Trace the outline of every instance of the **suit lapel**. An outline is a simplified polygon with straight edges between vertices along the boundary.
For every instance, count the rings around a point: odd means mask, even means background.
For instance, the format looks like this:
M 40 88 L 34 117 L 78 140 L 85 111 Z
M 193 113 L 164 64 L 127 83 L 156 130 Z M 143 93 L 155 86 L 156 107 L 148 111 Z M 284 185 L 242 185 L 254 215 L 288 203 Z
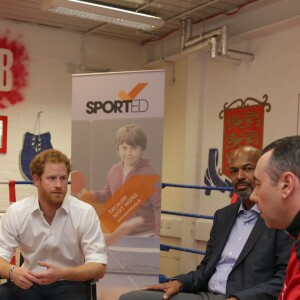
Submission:
M 251 251 L 257 240 L 260 236 L 265 228 L 265 224 L 262 218 L 259 216 L 248 239 L 239 256 L 233 268 L 234 270 L 238 265 L 248 254 Z
M 229 207 L 230 208 L 226 211 L 225 211 L 220 221 L 220 225 L 218 234 L 219 238 L 221 235 L 221 239 L 223 241 L 219 243 L 220 247 L 219 248 L 223 251 L 224 248 L 236 219 L 236 217 L 240 204 L 238 203 L 236 203 Z
M 236 215 L 240 205 L 240 201 L 238 201 L 238 202 L 229 206 L 227 210 L 222 210 L 222 215 L 218 216 L 218 222 L 215 234 L 215 238 L 218 238 L 217 243 L 214 244 L 215 247 L 208 264 L 207 269 L 211 271 L 209 272 L 214 272 L 217 264 L 228 239 L 236 218 Z

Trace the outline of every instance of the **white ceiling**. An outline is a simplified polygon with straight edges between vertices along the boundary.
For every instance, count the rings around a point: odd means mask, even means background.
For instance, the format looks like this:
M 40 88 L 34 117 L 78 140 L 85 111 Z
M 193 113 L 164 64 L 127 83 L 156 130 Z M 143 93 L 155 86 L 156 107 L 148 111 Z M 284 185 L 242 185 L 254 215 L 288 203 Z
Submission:
M 89 2 L 97 2 L 134 11 L 155 15 L 161 17 L 165 22 L 164 26 L 151 32 L 138 31 L 134 29 L 87 20 L 41 11 L 40 7 L 43 0 L 0 0 L 0 19 L 9 20 L 24 23 L 34 24 L 82 33 L 90 33 L 123 38 L 143 43 L 155 40 L 160 40 L 171 33 L 180 29 L 181 20 L 191 16 L 194 24 L 209 20 L 211 22 L 221 17 L 239 14 L 245 7 L 256 7 L 267 0 L 103 0 L 86 1 Z

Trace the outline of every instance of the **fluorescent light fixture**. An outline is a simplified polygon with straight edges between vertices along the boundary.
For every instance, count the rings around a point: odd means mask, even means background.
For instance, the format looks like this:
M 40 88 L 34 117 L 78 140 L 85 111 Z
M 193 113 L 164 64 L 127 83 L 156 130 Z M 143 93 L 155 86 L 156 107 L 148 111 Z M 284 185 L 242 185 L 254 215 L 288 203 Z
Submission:
M 131 11 L 107 6 L 99 4 L 78 0 L 44 0 L 41 6 L 41 10 L 53 12 L 71 16 L 79 17 L 96 21 L 124 26 L 147 31 L 150 31 L 163 26 L 164 22 L 161 18 L 149 15 Z

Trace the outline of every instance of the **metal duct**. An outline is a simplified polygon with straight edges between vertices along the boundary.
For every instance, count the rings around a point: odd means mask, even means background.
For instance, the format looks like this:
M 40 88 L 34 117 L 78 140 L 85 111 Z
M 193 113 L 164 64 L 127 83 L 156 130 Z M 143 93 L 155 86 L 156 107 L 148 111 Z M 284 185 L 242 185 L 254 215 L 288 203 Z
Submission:
M 228 49 L 227 44 L 228 37 L 227 32 L 227 24 L 221 27 L 194 37 L 192 35 L 192 23 L 190 17 L 182 22 L 181 47 L 181 54 L 185 54 L 193 52 L 203 48 L 210 45 L 211 51 L 211 59 L 218 58 L 227 59 L 230 61 L 238 62 L 242 61 L 251 61 L 254 59 L 254 55 L 251 53 L 230 49 Z

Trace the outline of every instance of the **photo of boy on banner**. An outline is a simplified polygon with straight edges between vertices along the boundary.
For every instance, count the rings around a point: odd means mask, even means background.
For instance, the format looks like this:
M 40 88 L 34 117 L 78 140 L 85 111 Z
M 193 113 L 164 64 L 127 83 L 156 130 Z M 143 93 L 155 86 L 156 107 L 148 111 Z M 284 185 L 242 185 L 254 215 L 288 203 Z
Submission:
M 72 186 L 71 193 L 94 206 L 101 220 L 103 230 L 107 233 L 113 233 L 117 235 L 116 229 L 120 234 L 132 235 L 159 236 L 160 230 L 161 190 L 161 184 L 160 177 L 156 170 L 151 167 L 148 159 L 143 158 L 143 154 L 147 147 L 147 137 L 143 129 L 139 125 L 131 123 L 123 125 L 119 127 L 114 137 L 114 142 L 116 151 L 120 160 L 112 165 L 106 175 L 106 180 L 102 189 L 97 189 L 88 192 L 85 188 L 86 183 L 79 172 L 76 172 L 71 175 Z M 107 237 L 111 236 L 106 233 Z
M 102 190 L 97 190 L 93 192 L 97 200 L 101 203 L 112 202 L 109 209 L 112 213 L 112 217 L 119 220 L 126 219 L 127 213 L 131 217 L 140 217 L 142 221 L 139 227 L 133 228 L 130 234 L 134 235 L 139 234 L 153 234 L 159 237 L 160 229 L 161 194 L 160 192 L 161 186 L 160 177 L 154 169 L 150 165 L 149 160 L 143 158 L 144 151 L 147 147 L 147 138 L 145 133 L 141 127 L 135 124 L 128 124 L 119 128 L 114 139 L 117 152 L 121 160 L 113 165 L 108 172 L 106 176 L 106 182 Z M 109 213 L 106 218 L 111 218 Z M 120 198 L 115 196 L 119 194 Z

